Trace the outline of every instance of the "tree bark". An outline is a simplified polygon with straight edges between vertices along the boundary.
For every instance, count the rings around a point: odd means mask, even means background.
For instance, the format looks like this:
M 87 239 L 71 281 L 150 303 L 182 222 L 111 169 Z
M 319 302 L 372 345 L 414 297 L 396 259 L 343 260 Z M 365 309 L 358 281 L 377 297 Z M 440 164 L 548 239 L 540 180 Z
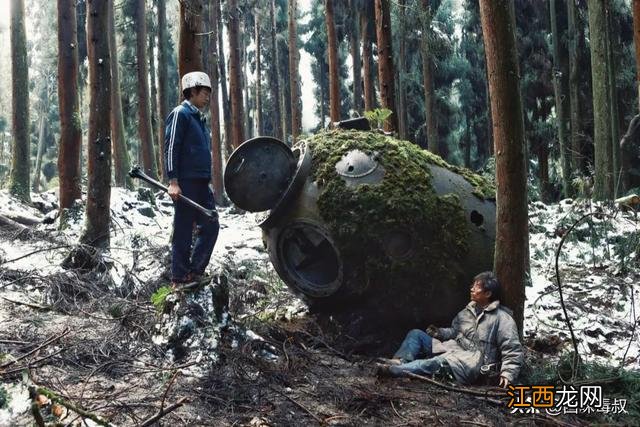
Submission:
M 218 47 L 217 45 L 218 33 L 221 29 L 218 26 L 218 16 L 219 8 L 212 4 L 209 10 L 209 21 L 211 34 L 209 41 L 209 72 L 212 84 L 212 90 L 210 98 L 211 127 L 212 163 L 212 181 L 214 192 L 214 199 L 217 205 L 222 206 L 227 204 L 224 193 L 224 188 L 222 170 L 222 149 L 220 129 L 220 117 L 218 93 L 218 85 L 219 81 L 218 70 Z
M 164 165 L 164 145 L 165 132 L 164 121 L 167 117 L 169 113 L 168 93 L 169 93 L 168 71 L 167 36 L 166 5 L 166 0 L 157 0 L 158 26 L 157 30 L 158 44 L 158 111 L 159 123 L 158 130 L 159 162 L 159 174 L 163 180 L 165 176 Z
M 244 125 L 243 96 L 241 84 L 241 76 L 239 44 L 239 13 L 237 0 L 229 0 L 228 4 L 229 10 L 228 34 L 229 48 L 229 79 L 231 110 L 231 136 L 232 146 L 235 150 L 244 140 Z
M 607 31 L 606 35 L 607 41 L 607 74 L 609 87 L 609 91 L 611 131 L 611 141 L 613 185 L 613 197 L 616 198 L 625 191 L 622 183 L 620 153 L 620 148 L 619 143 L 620 139 L 619 120 L 618 100 L 616 84 L 616 75 L 617 71 L 614 52 L 615 47 L 614 36 L 617 32 L 614 26 L 615 21 L 614 16 L 615 11 L 611 2 L 606 2 L 605 7 L 607 21 L 606 26 Z
M 363 115 L 362 84 L 362 70 L 360 54 L 359 28 L 358 21 L 358 11 L 353 0 L 351 0 L 350 6 L 351 28 L 349 32 L 350 42 L 350 50 L 352 59 L 353 77 L 353 108 L 358 115 Z
M 299 77 L 298 69 L 299 57 L 299 52 L 297 44 L 297 0 L 289 0 L 288 16 L 289 64 L 290 93 L 291 111 L 292 143 L 294 145 L 300 132 L 300 94 L 298 93 Z
M 77 31 L 76 20 L 76 5 L 75 0 L 58 0 L 58 101 L 60 116 L 60 138 L 58 158 L 59 192 L 60 211 L 71 207 L 76 199 L 81 199 L 80 161 L 81 137 L 78 90 L 78 72 L 79 68 Z
M 134 18 L 137 31 L 136 34 L 136 66 L 137 71 L 138 119 L 138 133 L 140 140 L 142 155 L 143 167 L 146 174 L 154 178 L 157 178 L 156 164 L 156 160 L 153 143 L 149 99 L 149 91 L 147 49 L 147 29 L 145 11 L 145 0 L 136 0 L 136 12 Z
M 273 57 L 272 63 L 270 67 L 271 83 L 271 92 L 274 100 L 273 105 L 274 111 L 273 132 L 275 137 L 283 141 L 285 138 L 285 133 L 282 127 L 282 120 L 281 118 L 283 111 L 281 107 L 282 103 L 281 90 L 281 81 L 279 67 L 279 58 L 276 37 L 275 0 L 270 0 L 270 7 L 271 37 L 271 46 Z
M 111 115 L 110 119 L 113 147 L 114 179 L 116 186 L 132 189 L 133 185 L 132 179 L 128 174 L 130 167 L 129 155 L 126 144 L 123 115 L 122 110 L 122 102 L 120 86 L 120 78 L 115 30 L 115 13 L 112 1 L 110 2 L 109 11 L 109 46 L 111 58 Z
M 260 20 L 259 11 L 256 7 L 254 15 L 255 25 L 256 62 L 256 89 L 255 100 L 256 104 L 255 111 L 255 124 L 256 134 L 259 136 L 263 134 L 263 130 L 261 86 L 262 71 L 261 62 L 261 41 Z
M 399 0 L 398 4 L 399 38 L 398 72 L 398 131 L 400 139 L 405 140 L 407 139 L 407 135 L 406 92 L 405 88 L 406 62 L 406 0 Z
M 240 43 L 241 47 L 240 52 L 241 75 L 240 84 L 242 88 L 243 96 L 243 111 L 244 117 L 242 122 L 244 125 L 244 138 L 240 143 L 244 142 L 245 139 L 250 139 L 252 136 L 252 131 L 249 100 L 249 93 L 248 74 L 249 76 L 247 53 L 249 42 L 248 29 L 245 20 L 242 23 L 242 30 L 239 32 L 240 36 Z
M 435 95 L 433 71 L 433 63 L 430 50 L 429 35 L 431 31 L 432 12 L 429 0 L 422 0 L 422 10 L 423 28 L 421 40 L 422 58 L 423 80 L 425 103 L 425 117 L 427 136 L 427 142 L 428 150 L 435 154 L 439 154 L 439 144 L 437 130 L 437 123 L 435 113 Z
M 571 197 L 570 170 L 569 157 L 567 147 L 564 112 L 565 110 L 563 106 L 565 95 L 562 91 L 561 77 L 562 77 L 560 61 L 560 36 L 557 21 L 556 4 L 556 0 L 550 0 L 549 6 L 553 52 L 553 63 L 552 76 L 555 98 L 555 107 L 561 165 L 562 177 L 562 190 L 564 197 Z
M 327 32 L 327 42 L 329 73 L 330 121 L 335 122 L 340 121 L 340 100 L 339 85 L 338 60 L 338 50 L 335 27 L 334 19 L 333 0 L 325 0 L 325 20 Z
M 526 183 L 527 169 L 525 156 L 523 112 L 520 92 L 518 62 L 516 47 L 514 6 L 512 0 L 480 0 L 480 11 L 485 50 L 493 123 L 493 130 L 496 158 L 497 213 L 496 226 L 495 271 L 502 285 L 503 302 L 513 310 L 516 323 L 521 334 L 522 331 L 525 294 L 525 280 L 528 261 L 528 234 L 527 189 Z
M 576 173 L 580 173 L 583 168 L 583 164 L 581 130 L 581 108 L 579 92 L 579 73 L 578 69 L 579 63 L 579 50 L 577 49 L 579 33 L 577 29 L 576 20 L 576 7 L 575 0 L 567 0 L 568 32 L 569 60 L 569 88 L 570 105 L 571 149 L 571 170 Z
M 595 179 L 593 196 L 595 200 L 611 199 L 613 195 L 613 174 L 611 132 L 611 111 L 608 76 L 607 71 L 607 48 L 608 44 L 606 26 L 606 15 L 604 3 L 600 0 L 588 0 L 588 6 L 590 41 L 592 76 L 594 122 Z
M 12 126 L 13 146 L 9 190 L 10 194 L 24 201 L 30 201 L 30 189 L 29 185 L 30 173 L 30 152 L 29 141 L 30 137 L 28 69 L 25 22 L 24 0 L 11 0 L 10 7 L 11 11 L 10 24 L 11 51 L 12 61 L 11 65 L 12 75 Z
M 214 0 L 214 6 L 216 9 L 218 20 L 218 44 L 219 54 L 218 58 L 219 64 L 219 72 L 222 98 L 222 102 L 225 136 L 225 150 L 227 159 L 233 150 L 232 144 L 231 117 L 231 109 L 227 84 L 227 77 L 226 64 L 224 52 L 222 15 L 220 5 L 220 0 Z
M 153 152 L 155 156 L 155 162 L 158 177 L 162 177 L 162 157 L 159 153 L 163 151 L 163 139 L 158 139 L 158 129 L 163 126 L 159 126 L 157 99 L 157 85 L 155 63 L 155 31 L 149 31 L 149 27 L 147 28 L 148 42 L 148 55 L 149 71 L 150 103 L 150 120 L 151 126 L 150 139 L 152 142 Z M 150 27 L 153 29 L 152 13 L 148 13 L 148 18 L 150 23 Z
M 362 44 L 363 81 L 364 97 L 364 111 L 371 111 L 376 108 L 375 93 L 373 78 L 372 44 L 369 35 L 368 25 L 369 25 L 367 9 L 370 7 L 369 2 L 364 2 L 365 4 L 360 16 L 360 25 Z
M 638 102 L 640 108 L 640 0 L 633 0 L 632 9 L 633 7 L 633 26 L 634 40 L 636 63 L 636 77 L 638 88 Z
M 180 0 L 179 55 L 178 65 L 180 78 L 191 71 L 203 71 L 203 64 L 202 37 L 195 34 L 202 33 L 203 0 Z
M 110 65 L 110 56 L 108 38 L 108 15 L 110 1 L 98 0 L 88 0 L 87 7 L 87 34 L 90 96 L 88 142 L 88 182 L 85 227 L 80 242 L 98 248 L 106 248 L 109 244 L 110 204 L 111 150 L 110 127 L 110 94 L 111 88 Z
M 386 132 L 395 132 L 398 127 L 397 113 L 395 103 L 394 73 L 392 44 L 391 25 L 389 6 L 389 0 L 375 0 L 375 17 L 378 52 L 378 70 L 380 94 L 382 107 L 390 110 L 392 113 L 384 123 L 383 127 Z
M 32 191 L 37 193 L 40 192 L 40 180 L 42 160 L 44 149 L 44 142 L 46 130 L 46 119 L 49 103 L 49 91 L 47 86 L 44 90 L 45 97 L 42 101 L 43 104 L 40 113 L 38 135 L 38 142 L 36 160 L 33 179 L 32 182 Z

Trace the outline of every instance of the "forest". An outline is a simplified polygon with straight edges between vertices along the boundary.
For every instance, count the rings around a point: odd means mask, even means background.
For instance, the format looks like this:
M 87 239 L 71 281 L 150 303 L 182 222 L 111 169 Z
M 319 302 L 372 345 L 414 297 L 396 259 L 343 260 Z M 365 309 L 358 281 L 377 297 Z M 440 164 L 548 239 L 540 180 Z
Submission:
M 640 417 L 640 345 L 636 305 L 640 271 L 640 0 L 0 0 L 0 163 L 0 425 L 72 426 L 233 425 L 634 425 Z M 492 270 L 502 286 L 500 298 L 522 344 L 522 366 L 505 391 L 495 378 L 471 385 L 443 372 L 388 378 L 388 360 L 409 330 L 451 327 L 454 316 L 469 302 L 469 289 L 481 271 Z M 204 272 L 189 271 L 184 281 L 176 279 L 178 212 L 188 191 L 187 180 L 172 178 L 173 144 L 181 111 L 190 111 L 207 141 L 211 205 L 197 200 L 199 213 L 187 222 L 194 262 L 208 224 L 215 223 L 212 254 Z M 191 87 L 183 75 L 205 72 L 207 81 Z M 204 106 L 190 102 L 207 87 Z M 567 400 L 568 391 L 580 394 L 579 404 Z M 184 183 L 181 197 L 171 193 L 176 183 Z M 598 391 L 597 403 L 582 392 Z

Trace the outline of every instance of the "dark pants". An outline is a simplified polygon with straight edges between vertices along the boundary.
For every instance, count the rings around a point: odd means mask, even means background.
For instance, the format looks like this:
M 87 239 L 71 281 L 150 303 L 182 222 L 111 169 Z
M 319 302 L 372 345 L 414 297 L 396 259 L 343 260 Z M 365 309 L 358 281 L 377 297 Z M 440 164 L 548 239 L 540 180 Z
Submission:
M 405 372 L 409 372 L 422 375 L 432 375 L 440 371 L 442 368 L 447 366 L 444 357 L 440 356 L 434 356 L 432 352 L 432 337 L 422 330 L 416 329 L 412 329 L 406 336 L 398 351 L 395 353 L 394 357 L 402 361 L 402 365 L 394 365 L 389 368 L 390 372 L 396 376 L 400 376 Z
M 203 274 L 208 264 L 219 232 L 219 225 L 218 220 L 212 220 L 179 199 L 174 204 L 174 215 L 172 245 L 172 282 L 184 282 L 189 274 Z M 178 181 L 182 194 L 208 209 L 215 209 L 213 194 L 207 179 L 186 179 Z M 196 236 L 195 242 L 193 242 L 194 225 Z

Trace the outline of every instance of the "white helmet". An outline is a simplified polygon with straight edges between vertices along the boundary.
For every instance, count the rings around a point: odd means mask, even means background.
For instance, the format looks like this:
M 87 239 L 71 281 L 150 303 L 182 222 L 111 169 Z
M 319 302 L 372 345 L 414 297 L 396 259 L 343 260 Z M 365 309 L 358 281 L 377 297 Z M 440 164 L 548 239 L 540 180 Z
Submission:
M 197 71 L 187 73 L 183 76 L 181 81 L 182 85 L 182 91 L 194 87 L 201 86 L 211 89 L 211 84 L 209 76 L 206 73 Z

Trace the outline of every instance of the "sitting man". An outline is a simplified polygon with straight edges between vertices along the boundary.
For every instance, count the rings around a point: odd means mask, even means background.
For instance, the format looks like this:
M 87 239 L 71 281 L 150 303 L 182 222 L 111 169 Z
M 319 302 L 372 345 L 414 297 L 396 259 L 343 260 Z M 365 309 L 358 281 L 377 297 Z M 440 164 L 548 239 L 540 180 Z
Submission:
M 523 353 L 516 325 L 510 310 L 499 304 L 500 284 L 492 272 L 484 272 L 475 277 L 470 292 L 471 302 L 455 317 L 450 328 L 438 328 L 432 325 L 427 328 L 426 332 L 418 329 L 410 330 L 393 359 L 387 359 L 385 365 L 380 366 L 380 373 L 392 376 L 401 376 L 407 372 L 424 375 L 430 375 L 440 372 L 442 368 L 450 370 L 457 381 L 463 384 L 470 384 L 479 382 L 481 374 L 494 377 L 500 374 L 499 385 L 505 388 L 518 376 L 523 360 Z

